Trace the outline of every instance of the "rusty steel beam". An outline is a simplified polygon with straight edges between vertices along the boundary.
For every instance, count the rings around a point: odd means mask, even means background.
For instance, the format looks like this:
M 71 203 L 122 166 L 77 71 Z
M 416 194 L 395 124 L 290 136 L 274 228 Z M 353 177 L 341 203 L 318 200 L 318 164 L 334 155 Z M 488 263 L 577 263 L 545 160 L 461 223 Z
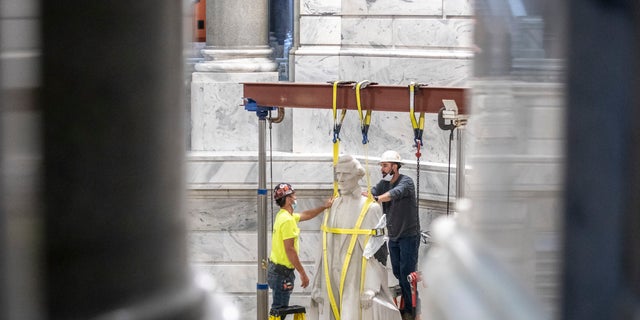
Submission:
M 329 83 L 294 83 L 281 82 L 277 83 L 243 83 L 244 91 L 244 98 L 250 98 L 256 101 L 259 106 L 332 109 L 332 95 L 333 85 Z M 363 110 L 405 112 L 409 112 L 409 87 L 397 85 L 383 85 L 373 84 L 361 89 L 361 106 Z M 442 99 L 455 100 L 457 105 L 459 114 L 466 114 L 466 88 L 454 88 L 419 86 L 415 91 L 414 112 L 437 113 L 443 106 Z M 337 109 L 352 109 L 357 110 L 355 84 L 340 86 L 337 91 Z

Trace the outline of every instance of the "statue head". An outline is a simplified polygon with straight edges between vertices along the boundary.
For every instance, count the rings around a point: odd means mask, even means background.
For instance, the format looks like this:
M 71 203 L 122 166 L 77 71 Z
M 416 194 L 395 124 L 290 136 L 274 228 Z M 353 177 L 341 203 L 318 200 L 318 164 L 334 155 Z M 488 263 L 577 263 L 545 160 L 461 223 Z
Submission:
M 340 157 L 336 166 L 336 176 L 340 190 L 347 192 L 353 191 L 357 188 L 359 191 L 359 181 L 365 174 L 365 170 L 362 166 L 358 160 L 349 155 L 344 155 Z

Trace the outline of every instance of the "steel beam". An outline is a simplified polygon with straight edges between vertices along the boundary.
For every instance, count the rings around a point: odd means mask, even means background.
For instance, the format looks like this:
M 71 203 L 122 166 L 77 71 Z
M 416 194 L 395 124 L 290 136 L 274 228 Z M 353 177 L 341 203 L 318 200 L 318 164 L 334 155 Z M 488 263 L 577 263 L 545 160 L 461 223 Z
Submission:
M 333 109 L 332 90 L 332 83 L 320 84 L 279 82 L 281 83 L 243 83 L 244 91 L 244 98 L 250 98 L 254 100 L 261 106 L 300 108 Z M 373 84 L 361 89 L 361 106 L 363 110 L 409 112 L 409 86 L 391 85 L 381 85 Z M 437 113 L 443 106 L 442 99 L 454 100 L 457 105 L 459 114 L 466 114 L 466 88 L 452 88 L 419 86 L 415 94 L 415 112 Z M 357 110 L 355 85 L 343 85 L 337 89 L 337 108 L 342 109 L 352 109 Z

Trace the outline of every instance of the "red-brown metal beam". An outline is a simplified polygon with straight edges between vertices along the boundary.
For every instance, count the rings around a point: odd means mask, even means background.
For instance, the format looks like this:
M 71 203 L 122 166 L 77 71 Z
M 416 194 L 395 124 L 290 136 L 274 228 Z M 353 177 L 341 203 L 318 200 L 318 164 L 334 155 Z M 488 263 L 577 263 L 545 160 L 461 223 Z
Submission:
M 259 106 L 332 109 L 332 95 L 333 85 L 329 83 L 324 84 L 298 83 L 278 82 L 280 83 L 243 83 L 244 89 L 244 98 L 250 98 L 256 101 Z M 361 106 L 363 110 L 382 111 L 409 112 L 409 87 L 396 85 L 380 85 L 374 84 L 361 89 Z M 437 113 L 443 106 L 442 99 L 455 100 L 459 114 L 466 114 L 466 88 L 452 88 L 421 86 L 415 89 L 414 112 Z M 347 108 L 357 110 L 355 85 L 341 85 L 337 91 L 337 109 Z

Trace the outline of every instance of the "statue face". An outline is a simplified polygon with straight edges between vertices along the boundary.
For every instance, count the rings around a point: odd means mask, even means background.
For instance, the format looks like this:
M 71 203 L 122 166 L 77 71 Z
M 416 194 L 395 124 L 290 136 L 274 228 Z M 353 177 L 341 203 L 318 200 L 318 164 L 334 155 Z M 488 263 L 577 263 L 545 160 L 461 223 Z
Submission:
M 338 185 L 340 190 L 348 192 L 360 187 L 358 186 L 359 176 L 354 172 L 346 170 L 341 170 L 337 167 L 336 172 Z

